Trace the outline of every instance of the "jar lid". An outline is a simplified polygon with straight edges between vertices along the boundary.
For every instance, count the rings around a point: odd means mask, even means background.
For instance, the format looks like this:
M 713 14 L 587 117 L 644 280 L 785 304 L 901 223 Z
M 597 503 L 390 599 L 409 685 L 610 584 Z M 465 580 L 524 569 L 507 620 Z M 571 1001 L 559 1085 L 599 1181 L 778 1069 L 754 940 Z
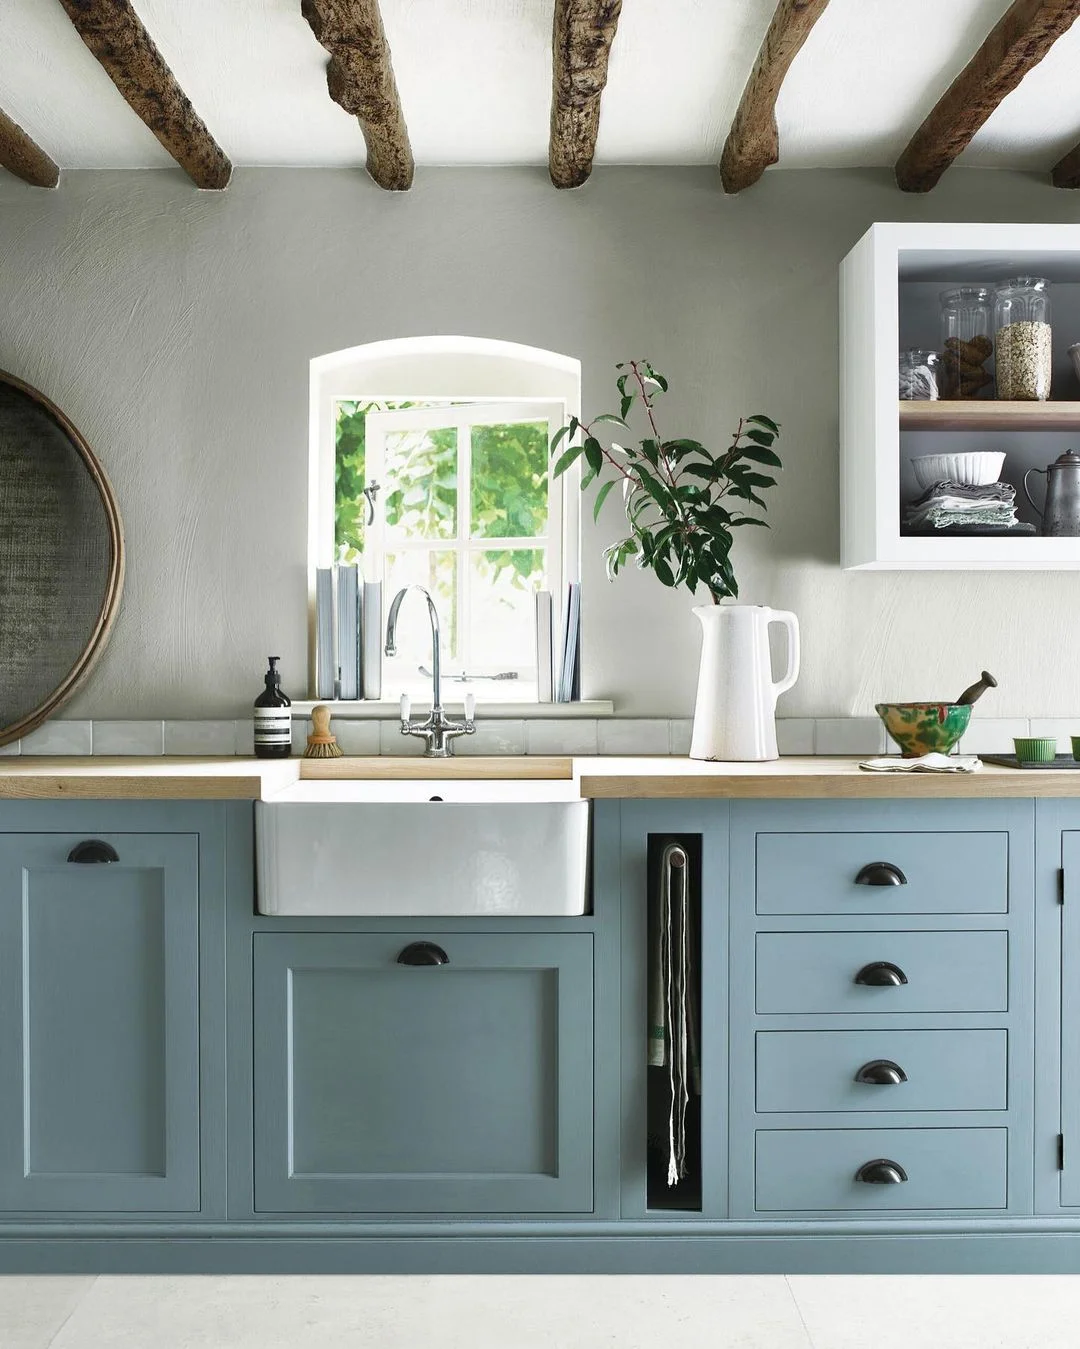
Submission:
M 939 298 L 942 305 L 951 305 L 961 303 L 989 303 L 993 296 L 993 289 L 989 287 L 975 286 L 963 286 L 940 292 Z
M 999 293 L 1010 290 L 1044 290 L 1050 285 L 1046 278 L 1027 276 L 1021 276 L 999 282 L 996 288 Z

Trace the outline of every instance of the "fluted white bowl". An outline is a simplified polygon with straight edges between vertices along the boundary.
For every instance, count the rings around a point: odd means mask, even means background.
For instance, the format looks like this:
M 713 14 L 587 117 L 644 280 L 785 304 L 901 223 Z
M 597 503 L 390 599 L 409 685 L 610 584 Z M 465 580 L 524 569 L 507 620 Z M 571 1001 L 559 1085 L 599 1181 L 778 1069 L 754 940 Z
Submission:
M 966 485 L 979 486 L 991 484 L 999 479 L 1006 456 L 1004 452 L 992 451 L 983 451 L 919 456 L 911 458 L 911 465 L 918 484 L 924 491 L 940 481 L 950 481 Z

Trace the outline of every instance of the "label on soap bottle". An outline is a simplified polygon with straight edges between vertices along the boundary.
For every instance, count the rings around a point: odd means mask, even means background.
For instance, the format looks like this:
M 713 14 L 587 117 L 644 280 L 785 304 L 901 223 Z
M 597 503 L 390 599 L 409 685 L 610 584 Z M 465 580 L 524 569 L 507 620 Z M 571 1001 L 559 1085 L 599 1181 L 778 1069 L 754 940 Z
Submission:
M 254 747 L 268 747 L 279 748 L 285 745 L 291 745 L 292 731 L 292 723 L 290 707 L 255 707 L 254 712 Z

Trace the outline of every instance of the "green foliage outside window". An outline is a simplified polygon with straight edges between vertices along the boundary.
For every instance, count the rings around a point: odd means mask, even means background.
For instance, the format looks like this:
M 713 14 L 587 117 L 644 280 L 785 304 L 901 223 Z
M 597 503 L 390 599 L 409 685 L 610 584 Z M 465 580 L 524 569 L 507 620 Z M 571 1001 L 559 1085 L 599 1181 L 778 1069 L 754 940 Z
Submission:
M 545 423 L 477 425 L 472 428 L 472 496 L 469 525 L 471 536 L 478 539 L 533 538 L 546 532 L 548 509 L 548 443 Z M 456 534 L 456 470 L 457 430 L 445 428 L 415 434 L 408 448 L 405 471 L 399 465 L 384 499 L 387 523 L 412 538 L 447 539 Z M 337 405 L 335 444 L 335 538 L 340 561 L 356 562 L 362 553 L 368 508 L 365 496 L 365 430 L 367 413 L 430 405 L 341 400 Z M 513 585 L 522 589 L 534 580 L 536 557 L 534 549 L 494 549 L 483 552 L 481 565 L 494 582 L 509 568 Z

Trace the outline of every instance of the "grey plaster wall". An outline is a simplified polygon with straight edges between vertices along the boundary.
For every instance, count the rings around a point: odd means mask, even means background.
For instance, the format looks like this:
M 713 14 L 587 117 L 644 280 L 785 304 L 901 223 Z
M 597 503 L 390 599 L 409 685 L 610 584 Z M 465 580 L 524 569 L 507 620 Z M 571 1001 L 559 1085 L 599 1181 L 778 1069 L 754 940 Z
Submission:
M 605 169 L 578 193 L 555 193 L 540 170 L 421 170 L 410 194 L 382 194 L 358 171 L 241 170 L 224 196 L 197 193 L 179 172 L 70 172 L 54 194 L 0 181 L 0 364 L 53 397 L 93 444 L 117 488 L 130 551 L 126 597 L 111 644 L 90 682 L 65 714 L 103 718 L 241 715 L 260 686 L 264 654 L 280 651 L 288 685 L 301 692 L 306 661 L 305 596 L 308 359 L 376 338 L 454 332 L 508 339 L 569 353 L 583 360 L 585 412 L 610 405 L 615 361 L 645 355 L 672 379 L 662 429 L 714 442 L 727 436 L 741 412 L 766 411 L 783 424 L 783 485 L 771 496 L 773 532 L 747 531 L 737 550 L 744 599 L 796 610 L 804 628 L 804 675 L 781 709 L 789 716 L 864 713 L 876 698 L 952 696 L 986 665 L 1002 680 L 988 716 L 1080 714 L 1080 574 L 842 574 L 838 565 L 837 263 L 874 219 L 1077 220 L 1080 199 L 1023 174 L 953 170 L 929 197 L 901 195 L 884 172 L 770 172 L 754 190 L 728 200 L 711 169 Z M 615 501 L 584 534 L 585 695 L 611 696 L 628 715 L 686 715 L 692 700 L 699 637 L 689 598 L 636 573 L 607 585 L 599 554 L 619 529 Z

